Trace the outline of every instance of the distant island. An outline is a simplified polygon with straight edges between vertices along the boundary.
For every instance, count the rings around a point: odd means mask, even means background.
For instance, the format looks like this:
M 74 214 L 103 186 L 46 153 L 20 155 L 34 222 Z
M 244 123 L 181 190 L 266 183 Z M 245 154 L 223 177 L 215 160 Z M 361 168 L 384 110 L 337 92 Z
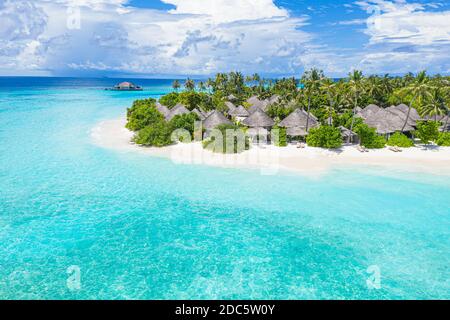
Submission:
M 173 83 L 174 91 L 162 97 L 157 101 L 153 99 L 135 101 L 127 114 L 127 128 L 135 133 L 133 140 L 138 146 L 163 147 L 174 143 L 172 132 L 183 129 L 190 141 L 202 141 L 205 148 L 215 152 L 238 153 L 248 150 L 253 144 L 273 144 L 282 148 L 293 142 L 300 148 L 307 146 L 330 149 L 337 149 L 345 145 L 355 145 L 360 152 L 388 147 L 391 151 L 402 152 L 402 148 L 409 148 L 418 144 L 429 145 L 450 146 L 449 77 L 437 76 L 429 77 L 424 70 L 417 75 L 409 74 L 403 77 L 377 76 L 364 77 L 362 71 L 353 71 L 347 78 L 336 81 L 326 77 L 321 70 L 313 69 L 308 71 L 298 80 L 294 78 L 271 80 L 262 79 L 258 74 L 247 77 L 238 72 L 219 74 L 213 79 L 196 83 L 188 78 L 184 84 L 185 89 L 180 93 L 181 84 L 178 80 Z M 230 136 L 233 142 L 227 143 L 226 130 L 242 131 L 244 133 Z M 194 132 L 198 120 L 202 123 L 201 132 Z M 225 150 L 225 146 L 234 146 L 229 150 Z M 245 140 L 237 142 L 238 136 Z
M 143 91 L 143 88 L 130 82 L 122 82 L 118 84 L 111 88 L 107 88 L 106 90 L 115 91 Z

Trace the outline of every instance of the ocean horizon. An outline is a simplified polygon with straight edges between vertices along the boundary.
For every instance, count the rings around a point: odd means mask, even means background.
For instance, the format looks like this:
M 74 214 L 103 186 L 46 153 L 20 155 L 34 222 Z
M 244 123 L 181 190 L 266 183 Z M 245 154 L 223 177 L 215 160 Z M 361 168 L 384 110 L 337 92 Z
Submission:
M 264 177 L 258 170 L 217 168 L 198 165 L 177 165 L 168 160 L 139 154 L 103 149 L 92 142 L 91 131 L 100 122 L 121 117 L 137 98 L 157 98 L 172 91 L 170 79 L 128 79 L 146 88 L 144 92 L 116 92 L 102 90 L 119 82 L 111 78 L 98 79 L 29 77 L 0 77 L 0 299 L 333 299 L 449 299 L 450 232 L 449 177 L 359 166 L 339 168 L 317 177 L 285 173 Z M 74 270 L 81 272 L 80 287 L 70 287 L 70 278 Z M 380 287 L 372 283 L 374 273 L 381 275 Z

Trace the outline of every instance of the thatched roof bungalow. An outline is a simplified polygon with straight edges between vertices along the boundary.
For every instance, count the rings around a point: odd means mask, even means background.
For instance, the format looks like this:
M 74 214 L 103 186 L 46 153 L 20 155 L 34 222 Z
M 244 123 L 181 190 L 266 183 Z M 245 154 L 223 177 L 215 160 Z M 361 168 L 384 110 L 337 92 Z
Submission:
M 280 122 L 279 126 L 287 128 L 287 134 L 294 137 L 297 136 L 307 136 L 306 127 L 308 120 L 308 113 L 301 109 L 296 109 L 286 118 Z M 317 118 L 313 115 L 309 113 L 309 129 L 317 127 L 320 125 Z
M 169 115 L 170 111 L 171 110 L 167 107 L 163 105 L 158 102 L 156 104 L 156 108 L 165 118 Z
M 236 108 L 236 107 L 232 102 L 228 101 L 226 101 L 225 104 L 226 108 L 227 106 L 228 112 L 229 114 L 235 110 Z
M 366 107 L 367 108 L 362 109 L 360 108 L 355 110 L 361 110 L 357 113 L 357 117 L 359 117 L 363 119 L 367 119 L 367 118 L 371 117 L 380 111 L 384 109 L 374 104 L 371 104 Z
M 368 126 L 375 128 L 378 134 L 389 134 L 401 131 L 407 132 L 415 130 L 416 122 L 420 117 L 415 109 L 412 109 L 406 125 L 405 124 L 409 107 L 405 105 L 394 106 L 384 109 L 374 105 L 370 105 L 362 110 L 357 116 L 361 117 Z
M 248 127 L 253 128 L 271 128 L 275 123 L 273 119 L 269 117 L 266 113 L 259 109 L 256 111 L 243 121 L 243 124 Z
M 169 121 L 173 119 L 174 117 L 178 115 L 189 114 L 190 112 L 185 106 L 181 104 L 177 104 L 169 113 L 166 117 L 166 120 Z
M 197 115 L 199 119 L 199 120 L 203 121 L 207 118 L 206 117 L 199 109 L 195 108 L 191 113 L 193 113 Z
M 255 112 L 259 109 L 265 112 L 266 112 L 269 107 L 271 104 L 271 103 L 269 99 L 264 100 L 260 100 L 257 96 L 253 96 L 247 100 L 247 103 L 250 104 L 249 110 L 250 114 L 254 113 Z
M 241 105 L 238 106 L 238 107 L 233 110 L 233 111 L 229 113 L 229 115 L 238 119 L 244 120 L 246 118 L 250 116 L 250 114 L 248 110 L 246 109 Z
M 226 118 L 223 114 L 218 111 L 213 111 L 205 120 L 203 123 L 203 127 L 208 131 L 215 129 L 217 126 L 224 125 L 231 125 L 232 123 L 231 121 Z

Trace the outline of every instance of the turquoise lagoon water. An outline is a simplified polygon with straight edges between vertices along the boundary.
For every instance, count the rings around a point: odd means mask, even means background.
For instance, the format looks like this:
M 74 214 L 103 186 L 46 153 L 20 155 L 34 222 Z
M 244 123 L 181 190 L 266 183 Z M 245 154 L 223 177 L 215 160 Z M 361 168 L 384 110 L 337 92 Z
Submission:
M 397 173 L 382 174 L 372 169 L 337 169 L 319 178 L 282 174 L 275 176 L 261 176 L 258 171 L 223 169 L 199 166 L 176 165 L 168 160 L 102 149 L 91 143 L 90 130 L 100 121 L 120 117 L 135 98 L 160 95 L 168 90 L 167 83 L 155 81 L 147 85 L 148 91 L 140 93 L 117 93 L 100 90 L 106 80 L 97 82 L 72 80 L 71 85 L 28 79 L 2 80 L 0 87 L 0 298 L 7 299 L 301 299 L 450 299 L 450 208 L 449 204 L 450 184 L 448 178 L 425 175 Z M 381 289 L 368 289 L 369 266 L 376 266 L 381 272 Z M 67 286 L 69 266 L 77 266 L 81 273 L 79 291 Z

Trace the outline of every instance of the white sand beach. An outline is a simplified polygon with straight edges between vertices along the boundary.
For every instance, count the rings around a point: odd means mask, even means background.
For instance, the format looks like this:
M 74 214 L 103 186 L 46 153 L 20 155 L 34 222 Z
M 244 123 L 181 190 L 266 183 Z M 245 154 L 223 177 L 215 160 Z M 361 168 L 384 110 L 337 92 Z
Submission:
M 450 176 L 450 147 L 433 147 L 429 148 L 417 147 L 405 149 L 400 153 L 396 153 L 388 149 L 372 150 L 366 153 L 361 153 L 353 146 L 345 146 L 337 151 L 313 148 L 298 149 L 294 144 L 284 148 L 272 146 L 253 146 L 249 151 L 236 155 L 228 155 L 216 154 L 203 149 L 201 143 L 179 144 L 162 148 L 148 148 L 135 145 L 130 142 L 134 134 L 125 128 L 126 119 L 117 119 L 102 122 L 92 129 L 91 135 L 94 143 L 101 147 L 123 152 L 139 152 L 150 156 L 170 158 L 174 163 L 206 165 L 233 168 L 245 168 L 258 169 L 265 175 L 275 174 L 281 171 L 290 171 L 310 175 L 321 175 L 338 166 L 344 166 L 353 165 L 378 167 L 387 170 L 428 173 Z

